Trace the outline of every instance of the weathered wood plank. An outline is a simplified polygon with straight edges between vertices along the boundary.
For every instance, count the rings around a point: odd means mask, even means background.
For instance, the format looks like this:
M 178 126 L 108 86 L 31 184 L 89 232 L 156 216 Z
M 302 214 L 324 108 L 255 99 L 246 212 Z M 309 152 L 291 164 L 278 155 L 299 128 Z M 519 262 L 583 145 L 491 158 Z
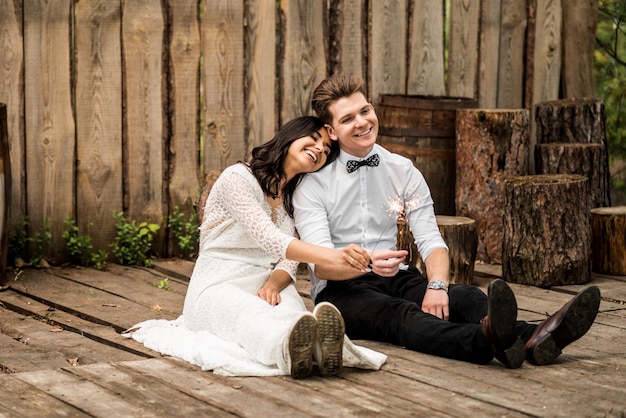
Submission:
M 282 60 L 279 64 L 282 74 L 280 123 L 283 124 L 293 118 L 312 113 L 310 102 L 313 91 L 326 76 L 326 63 L 324 43 L 324 25 L 325 1 L 293 0 L 291 1 L 281 1 L 281 11 L 283 18 L 281 30 L 281 46 L 284 53 Z
M 125 87 L 125 119 L 124 146 L 127 157 L 124 163 L 124 205 L 128 219 L 158 223 L 163 219 L 164 125 L 164 110 L 163 85 L 165 81 L 163 67 L 163 46 L 164 24 L 163 13 L 160 0 L 138 0 L 130 2 L 122 2 L 122 34 Z
M 30 236 L 43 229 L 45 220 L 49 220 L 51 237 L 49 248 L 43 249 L 50 258 L 62 260 L 66 258 L 65 243 L 62 237 L 65 226 L 64 221 L 74 210 L 73 203 L 74 199 L 75 127 L 72 108 L 70 57 L 70 20 L 72 2 L 50 2 L 42 0 L 24 2 L 24 35 L 25 79 L 26 135 L 27 205 L 27 212 L 30 218 Z
M 203 172 L 220 171 L 239 160 L 245 160 L 247 148 L 245 135 L 244 100 L 243 86 L 244 78 L 244 47 L 243 36 L 244 0 L 202 0 L 203 18 L 200 27 L 204 71 L 201 75 L 203 84 L 204 118 Z
M 179 290 L 173 292 L 169 290 L 170 284 L 168 279 L 167 289 L 161 289 L 157 287 L 165 277 L 161 276 L 155 276 L 145 271 L 136 271 L 134 277 L 125 277 L 121 272 L 115 275 L 83 269 L 67 269 L 62 272 L 51 271 L 56 277 L 71 280 L 68 284 L 69 290 L 73 289 L 72 282 L 80 284 L 125 298 L 149 309 L 157 310 L 168 315 L 176 315 L 181 313 L 186 286 L 173 282 L 171 286 Z M 181 291 L 182 286 L 185 290 Z
M 446 92 L 445 81 L 444 54 L 444 1 L 418 0 L 411 3 L 413 7 L 410 25 L 408 75 L 406 93 L 410 95 L 425 95 L 444 96 Z
M 0 50 L 0 103 L 7 104 L 7 128 L 9 133 L 10 147 L 12 184 L 10 209 L 9 213 L 8 228 L 12 231 L 19 220 L 26 212 L 26 182 L 24 161 L 23 156 L 25 151 L 24 104 L 24 67 L 22 1 L 0 0 Z
M 593 76 L 594 54 L 596 43 L 595 37 L 598 14 L 598 0 L 580 0 L 576 2 L 562 1 L 563 26 L 562 31 L 563 46 L 563 60 L 561 69 L 563 82 L 562 98 L 589 97 L 596 97 L 595 81 Z
M 120 361 L 136 360 L 142 358 L 135 354 L 106 345 L 70 331 L 65 331 L 60 327 L 44 323 L 45 319 L 34 319 L 0 307 L 0 317 L 2 321 L 0 328 L 3 339 L 10 338 L 10 344 L 3 342 L 3 348 L 0 352 L 0 364 L 16 372 L 51 369 L 68 366 L 84 365 L 115 360 Z M 44 318 L 53 318 L 55 314 L 54 310 L 47 312 Z M 30 362 L 26 360 L 30 357 Z
M 7 417 L 35 417 L 44 415 L 61 417 L 65 416 L 72 417 L 76 417 L 89 416 L 84 412 L 66 403 L 18 379 L 12 375 L 0 375 L 0 386 L 3 388 L 0 391 L 0 416 Z
M 479 39 L 480 53 L 479 57 L 478 104 L 479 108 L 497 108 L 499 67 L 500 55 L 501 18 L 502 0 L 486 0 L 482 2 L 480 21 L 480 41 Z
M 450 31 L 448 77 L 448 92 L 450 96 L 473 98 L 477 97 L 476 87 L 478 72 L 478 33 L 480 13 L 480 2 L 469 0 L 455 0 L 450 3 Z
M 533 87 L 532 104 L 557 99 L 559 96 L 561 60 L 561 53 L 562 9 L 561 2 L 546 0 L 537 0 L 536 22 L 534 40 L 534 54 Z
M 241 384 L 235 383 L 233 379 L 220 376 L 204 371 L 181 360 L 173 358 L 167 361 L 157 360 L 123 362 L 121 366 L 138 372 L 148 377 L 167 381 L 173 388 L 238 416 L 269 416 L 276 415 L 278 410 L 282 415 L 293 417 L 301 417 L 310 416 L 310 411 L 303 411 L 298 405 L 299 401 L 280 403 L 278 409 L 275 400 L 248 388 L 247 382 L 254 379 L 264 380 L 269 379 L 276 379 L 283 380 L 283 378 L 243 378 Z M 284 378 L 284 390 L 288 390 L 292 379 Z
M 624 383 L 626 376 L 618 370 L 611 371 L 610 367 L 603 368 L 609 375 L 599 375 L 604 383 L 590 382 L 586 390 L 587 375 L 578 373 L 577 368 L 592 370 L 584 360 L 578 359 L 552 366 L 533 366 L 526 363 L 520 369 L 508 370 L 495 361 L 485 366 L 457 363 L 462 367 L 451 367 L 451 360 L 416 353 L 393 346 L 373 343 L 367 345 L 384 352 L 390 356 L 383 370 L 437 387 L 443 382 L 447 391 L 485 402 L 499 405 L 519 414 L 525 414 L 539 416 L 574 416 L 585 410 L 585 415 L 600 415 L 604 412 L 614 410 L 617 400 L 623 398 L 625 392 Z M 579 381 L 564 385 L 563 372 Z M 549 377 L 551 369 L 561 370 L 553 378 Z M 612 382 L 608 388 L 606 384 L 607 380 Z
M 31 385 L 80 410 L 89 415 L 102 417 L 107 416 L 129 416 L 156 417 L 163 416 L 157 411 L 152 411 L 149 404 L 138 406 L 121 398 L 121 394 L 117 391 L 112 392 L 104 389 L 96 383 L 80 378 L 64 370 L 47 370 L 22 373 L 15 375 L 15 378 Z
M 109 250 L 108 245 L 115 239 L 116 229 L 113 214 L 122 210 L 122 82 L 120 45 L 121 1 L 87 0 L 75 3 L 76 35 L 75 39 L 76 101 L 77 158 L 79 162 L 77 166 L 76 213 L 71 213 L 82 233 L 92 236 L 92 244 L 96 250 L 102 249 Z M 92 233 L 92 225 L 97 225 L 97 234 Z
M 245 32 L 248 54 L 245 75 L 247 89 L 245 102 L 247 119 L 247 143 L 246 156 L 250 156 L 253 148 L 271 139 L 274 135 L 277 124 L 276 99 L 275 100 L 276 82 L 275 72 L 276 64 L 276 7 L 274 3 L 261 0 L 248 0 L 246 10 L 246 22 Z
M 511 417 L 524 415 L 503 407 L 494 402 L 486 402 L 454 392 L 448 393 L 449 399 L 455 399 L 451 402 L 441 402 L 441 392 L 448 383 L 443 379 L 437 386 L 414 379 L 408 379 L 404 376 L 387 370 L 385 365 L 383 371 L 378 373 L 367 373 L 349 372 L 344 368 L 341 376 L 349 382 L 346 388 L 348 391 L 355 386 L 376 394 L 381 399 L 385 399 L 392 403 L 393 407 L 402 406 L 406 401 L 414 406 L 405 409 L 424 416 L 431 416 L 431 414 L 440 414 L 445 416 L 464 417 L 470 410 L 478 416 L 504 416 Z M 386 351 L 387 344 L 376 348 L 382 351 Z M 370 344 L 366 341 L 365 346 Z
M 329 15 L 329 37 L 328 41 L 329 49 L 329 65 L 331 74 L 352 74 L 365 79 L 367 72 L 367 57 L 365 41 L 367 37 L 367 2 L 363 0 L 342 0 L 330 2 Z
M 141 373 L 117 363 L 111 364 L 95 364 L 88 367 L 70 368 L 64 370 L 79 378 L 86 380 L 95 384 L 100 388 L 100 392 L 105 392 L 115 394 L 116 398 L 127 402 L 132 405 L 132 411 L 140 411 L 145 409 L 163 416 L 205 416 L 224 415 L 224 411 L 177 389 L 171 382 L 171 378 L 160 379 Z
M 407 16 L 407 0 L 381 0 L 374 2 L 369 2 L 369 25 L 368 62 L 368 76 L 369 98 L 376 107 L 380 94 L 406 94 L 407 70 L 406 46 Z
M 11 288 L 18 292 L 30 295 L 35 299 L 48 305 L 94 322 L 113 327 L 120 332 L 143 320 L 155 318 L 175 319 L 180 313 L 158 308 L 152 309 L 148 306 L 158 305 L 164 302 L 156 296 L 152 299 L 148 296 L 144 298 L 144 306 L 125 298 L 96 288 L 66 280 L 62 280 L 57 276 L 37 271 L 30 271 L 21 276 L 21 280 L 11 283 Z M 130 294 L 143 292 L 147 290 L 147 286 L 139 286 L 134 293 L 130 283 L 126 288 Z
M 181 213 L 188 215 L 193 212 L 193 204 L 199 192 L 201 175 L 198 165 L 200 152 L 199 123 L 199 91 L 200 41 L 198 7 L 198 0 L 168 0 L 167 10 L 169 23 L 168 28 L 170 41 L 168 46 L 169 56 L 169 74 L 168 85 L 169 101 L 168 106 L 171 124 L 169 140 L 169 180 L 168 184 L 169 202 L 168 213 L 172 213 L 174 206 L 178 206 Z M 177 249 L 170 238 L 169 254 L 177 254 Z
M 501 22 L 499 52 L 499 65 L 497 90 L 497 107 L 502 108 L 508 108 L 515 109 L 523 107 L 524 91 L 524 59 L 525 33 L 527 25 L 527 10 L 525 2 L 513 0 L 504 0 L 501 7 Z
M 10 290 L 8 290 L 0 293 L 0 303 L 7 309 L 17 313 L 25 317 L 31 317 L 43 320 L 51 326 L 61 328 L 66 331 L 75 333 L 108 346 L 144 357 L 149 358 L 157 354 L 132 340 L 121 337 L 119 333 L 112 327 L 106 326 L 83 319 L 70 313 L 59 310 L 25 296 L 18 294 Z M 109 357 L 101 361 L 112 361 L 117 357 Z
M 171 258 L 169 259 L 157 259 L 153 261 L 154 270 L 187 282 L 189 281 L 195 265 L 194 261 L 175 258 Z

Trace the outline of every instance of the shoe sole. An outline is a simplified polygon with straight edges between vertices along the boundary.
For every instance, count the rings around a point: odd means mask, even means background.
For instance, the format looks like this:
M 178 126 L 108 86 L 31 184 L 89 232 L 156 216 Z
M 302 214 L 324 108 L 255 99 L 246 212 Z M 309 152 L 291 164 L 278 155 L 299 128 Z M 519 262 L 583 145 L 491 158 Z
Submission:
M 592 286 L 579 293 L 573 300 L 562 320 L 555 330 L 545 335 L 535 346 L 531 353 L 530 359 L 534 364 L 541 365 L 545 365 L 554 363 L 561 353 L 563 348 L 585 335 L 592 325 L 597 315 L 601 299 L 599 288 Z
M 503 343 L 502 346 L 506 348 L 495 354 L 495 357 L 508 368 L 519 368 L 524 361 L 526 356 L 524 344 L 520 338 L 515 334 L 515 325 L 517 318 L 517 304 L 514 294 L 508 284 L 502 280 L 495 280 L 490 283 L 488 288 L 489 308 L 488 314 L 491 326 L 498 341 Z M 500 308 L 495 312 L 491 311 L 494 306 Z
M 314 314 L 317 320 L 319 340 L 321 347 L 321 358 L 318 365 L 321 375 L 325 377 L 337 375 L 342 367 L 342 358 L 345 329 L 345 325 L 342 317 L 338 310 L 332 305 L 327 303 L 317 304 L 314 310 Z
M 290 374 L 295 379 L 300 379 L 309 376 L 312 370 L 313 354 L 313 346 L 318 337 L 317 322 L 314 316 L 310 315 L 305 315 L 298 320 L 292 329 L 289 338 L 289 352 L 291 364 Z

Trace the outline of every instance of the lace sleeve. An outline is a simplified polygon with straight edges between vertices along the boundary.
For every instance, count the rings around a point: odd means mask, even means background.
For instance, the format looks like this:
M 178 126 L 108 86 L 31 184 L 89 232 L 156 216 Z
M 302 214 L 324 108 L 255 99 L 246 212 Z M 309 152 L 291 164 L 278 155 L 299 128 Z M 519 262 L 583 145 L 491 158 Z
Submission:
M 218 198 L 225 208 L 242 227 L 259 245 L 265 252 L 280 257 L 285 257 L 288 245 L 295 237 L 283 233 L 272 221 L 271 216 L 263 209 L 264 195 L 255 178 L 243 164 L 238 164 L 229 169 L 225 170 L 220 177 L 223 177 L 221 186 L 216 190 L 219 194 Z
M 282 270 L 287 272 L 291 277 L 294 282 L 296 281 L 296 275 L 298 267 L 300 263 L 299 262 L 283 258 L 275 266 L 274 270 Z

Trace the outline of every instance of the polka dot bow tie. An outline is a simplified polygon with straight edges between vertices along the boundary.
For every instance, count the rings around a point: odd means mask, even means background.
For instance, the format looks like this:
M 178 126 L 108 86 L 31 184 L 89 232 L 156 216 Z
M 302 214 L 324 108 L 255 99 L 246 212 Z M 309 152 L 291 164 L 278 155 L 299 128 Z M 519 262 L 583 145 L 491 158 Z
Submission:
M 363 166 L 367 166 L 374 167 L 379 165 L 380 159 L 378 154 L 373 154 L 368 158 L 364 160 L 356 161 L 358 160 L 351 160 L 347 161 L 346 168 L 348 173 L 351 173 Z

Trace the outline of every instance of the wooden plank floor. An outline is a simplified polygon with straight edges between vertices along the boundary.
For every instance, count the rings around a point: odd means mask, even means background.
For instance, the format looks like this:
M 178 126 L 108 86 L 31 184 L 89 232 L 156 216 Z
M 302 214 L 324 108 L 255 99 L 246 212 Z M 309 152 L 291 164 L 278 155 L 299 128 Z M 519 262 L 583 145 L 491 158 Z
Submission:
M 344 368 L 339 377 L 323 378 L 317 374 L 301 381 L 287 377 L 255 378 L 229 378 L 218 376 L 176 359 L 163 356 L 120 336 L 119 332 L 147 318 L 175 319 L 181 311 L 193 263 L 179 260 L 157 260 L 155 269 L 131 268 L 111 264 L 106 271 L 68 267 L 43 270 L 30 269 L 10 275 L 0 295 L 0 417 L 74 417 L 273 416 L 306 417 L 316 416 L 349 417 L 373 416 L 484 417 L 626 417 L 626 278 L 596 275 L 591 283 L 600 287 L 603 298 L 600 314 L 587 335 L 567 348 L 557 364 L 538 368 L 526 362 L 520 369 L 507 370 L 495 362 L 482 366 L 425 355 L 386 344 L 364 341 L 358 343 L 385 353 L 390 357 L 380 372 Z M 538 322 L 557 309 L 585 286 L 566 286 L 544 289 L 512 284 L 518 300 L 520 319 Z M 475 283 L 484 290 L 489 281 L 500 274 L 500 266 L 476 265 Z M 298 287 L 310 308 L 306 275 L 298 279 Z M 168 291 L 156 287 L 164 278 L 168 278 Z

